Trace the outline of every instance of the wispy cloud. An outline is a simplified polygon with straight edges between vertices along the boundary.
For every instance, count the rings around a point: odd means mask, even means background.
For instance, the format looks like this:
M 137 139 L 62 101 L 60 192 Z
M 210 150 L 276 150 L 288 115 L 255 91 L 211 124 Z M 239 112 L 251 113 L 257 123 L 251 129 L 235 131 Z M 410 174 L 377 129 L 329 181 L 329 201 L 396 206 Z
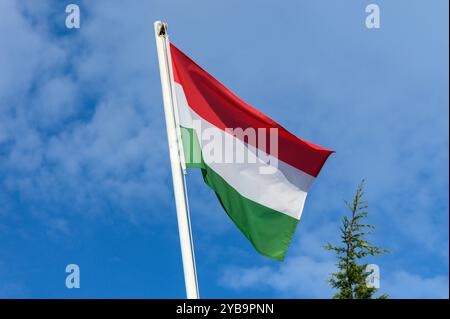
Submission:
M 328 274 L 332 272 L 334 263 L 317 261 L 312 258 L 304 256 L 291 258 L 275 270 L 270 267 L 251 267 L 247 268 L 233 267 L 226 269 L 219 282 L 224 286 L 233 289 L 254 289 L 258 290 L 265 289 L 275 290 L 279 297 L 314 298 L 324 298 L 333 294 L 326 281 Z
M 389 292 L 392 297 L 399 298 L 448 298 L 449 296 L 448 277 L 444 276 L 432 276 L 428 277 L 403 271 L 399 271 L 390 276 L 389 276 L 384 280 L 382 280 L 381 284 L 385 290 Z
M 74 212 L 83 214 L 124 213 L 133 221 L 135 212 L 147 209 L 147 217 L 153 202 L 168 203 L 170 194 L 164 187 L 169 171 L 158 169 L 167 166 L 165 142 L 161 139 L 164 132 L 162 112 L 156 111 L 162 118 L 155 119 L 155 106 L 148 101 L 155 101 L 159 110 L 161 97 L 150 98 L 148 88 L 158 76 L 154 65 L 149 58 L 150 46 L 147 36 L 149 29 L 128 23 L 128 32 L 123 26 L 121 34 L 104 30 L 101 23 L 114 24 L 129 18 L 119 13 L 118 7 L 105 7 L 94 4 L 84 7 L 96 19 L 85 20 L 79 35 L 75 34 L 71 37 L 56 37 L 50 30 L 54 11 L 60 7 L 49 1 L 42 1 L 36 6 L 3 0 L 1 10 L 8 13 L 0 22 L 5 47 L 0 58 L 2 73 L 0 80 L 0 93 L 2 104 L 0 115 L 0 154 L 2 191 L 12 201 L 12 193 L 19 193 L 34 215 L 45 206 L 45 214 L 52 220 L 50 209 L 55 214 Z M 134 33 L 134 37 L 126 36 L 132 30 L 142 30 L 140 34 Z

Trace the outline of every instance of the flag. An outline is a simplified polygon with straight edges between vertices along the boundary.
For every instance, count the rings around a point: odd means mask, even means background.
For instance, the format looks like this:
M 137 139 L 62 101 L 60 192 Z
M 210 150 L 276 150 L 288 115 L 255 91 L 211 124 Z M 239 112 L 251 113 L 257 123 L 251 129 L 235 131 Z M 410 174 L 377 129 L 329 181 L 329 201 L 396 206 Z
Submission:
M 226 213 L 259 253 L 277 260 L 283 260 L 300 218 L 308 190 L 332 151 L 326 149 L 296 137 L 273 120 L 240 99 L 172 44 L 170 50 L 177 113 L 184 153 L 184 159 L 188 168 L 199 168 L 207 185 L 213 190 Z

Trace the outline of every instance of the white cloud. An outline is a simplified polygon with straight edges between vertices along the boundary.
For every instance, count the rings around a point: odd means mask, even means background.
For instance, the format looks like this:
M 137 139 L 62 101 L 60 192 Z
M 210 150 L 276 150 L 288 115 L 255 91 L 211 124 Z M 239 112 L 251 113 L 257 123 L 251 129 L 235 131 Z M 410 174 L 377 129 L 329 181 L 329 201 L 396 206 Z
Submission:
M 275 292 L 277 297 L 292 298 L 331 298 L 335 292 L 325 281 L 335 269 L 334 263 L 330 260 L 316 260 L 310 257 L 303 256 L 290 258 L 284 263 L 278 267 L 228 267 L 223 273 L 220 279 L 221 285 L 227 288 L 235 290 L 271 290 Z M 379 292 L 375 297 L 382 293 L 387 293 L 391 299 L 414 298 L 449 298 L 448 276 L 433 276 L 427 277 L 404 271 L 397 271 L 392 274 L 381 274 L 381 286 Z
M 295 257 L 289 259 L 275 270 L 270 267 L 252 267 L 248 268 L 238 267 L 232 267 L 225 270 L 219 282 L 227 288 L 236 289 L 267 289 L 274 290 L 279 297 L 292 298 L 326 298 L 326 296 L 332 296 L 333 292 L 326 282 L 329 274 L 333 271 L 334 267 L 332 262 L 314 260 L 313 258 L 307 257 Z
M 171 188 L 168 178 L 170 173 L 165 138 L 160 89 L 149 90 L 158 76 L 156 63 L 147 54 L 153 50 L 151 39 L 152 29 L 149 21 L 142 19 L 128 20 L 129 16 L 122 14 L 122 5 L 118 2 L 110 5 L 89 3 L 82 14 L 90 15 L 92 19 L 84 19 L 82 28 L 63 37 L 57 37 L 50 33 L 52 22 L 65 16 L 64 8 L 45 1 L 31 4 L 12 1 L 1 1 L 0 12 L 5 13 L 0 20 L 3 48 L 0 52 L 0 98 L 1 102 L 0 115 L 0 181 L 2 196 L 12 202 L 12 194 L 20 194 L 23 212 L 13 212 L 22 218 L 33 217 L 51 230 L 58 228 L 60 234 L 67 234 L 61 215 L 85 215 L 118 214 L 132 221 L 160 221 L 169 217 L 151 209 L 156 201 L 162 207 L 170 205 Z M 139 6 L 129 4 L 128 9 L 143 16 Z M 2 214 L 8 213 L 4 207 Z
M 4 13 L 0 22 L 0 28 L 2 35 L 2 49 L 0 52 L 0 68 L 2 72 L 0 79 L 0 95 L 2 98 L 2 110 L 15 108 L 17 103 L 23 100 L 33 84 L 38 74 L 44 74 L 62 66 L 66 58 L 66 53 L 59 47 L 47 39 L 40 33 L 36 32 L 30 22 L 23 17 L 19 9 L 20 4 L 15 1 L 8 0 L 0 2 L 0 12 Z
M 328 285 L 327 281 L 331 273 L 335 271 L 333 253 L 325 250 L 321 247 L 328 241 L 334 241 L 335 228 L 339 226 L 332 224 L 325 224 L 320 227 L 312 227 L 306 231 L 303 227 L 299 230 L 304 233 L 297 242 L 295 239 L 284 261 L 271 266 L 251 267 L 225 266 L 219 280 L 220 284 L 225 287 L 235 290 L 269 290 L 275 292 L 275 296 L 289 298 L 329 298 L 333 296 L 333 291 Z
M 33 99 L 33 103 L 27 106 L 26 113 L 23 115 L 28 117 L 28 121 L 34 122 L 34 124 L 39 128 L 52 128 L 56 125 L 62 126 L 67 118 L 75 114 L 77 109 L 81 107 L 77 98 L 77 87 L 73 80 L 70 77 L 63 75 L 46 80 L 38 89 L 38 91 Z
M 427 277 L 403 271 L 397 271 L 391 276 L 387 276 L 386 280 L 381 277 L 381 283 L 382 289 L 388 293 L 393 298 L 416 298 L 420 299 L 427 298 L 438 298 L 449 299 L 449 294 L 448 277 L 444 276 L 433 276 Z

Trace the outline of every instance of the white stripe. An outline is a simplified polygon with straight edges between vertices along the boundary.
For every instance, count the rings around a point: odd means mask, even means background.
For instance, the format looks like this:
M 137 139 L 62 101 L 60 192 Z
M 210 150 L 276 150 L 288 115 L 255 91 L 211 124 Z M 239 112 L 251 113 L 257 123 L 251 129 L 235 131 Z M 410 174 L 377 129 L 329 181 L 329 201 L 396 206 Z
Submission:
M 257 159 L 257 163 L 215 163 L 209 152 L 203 152 L 203 157 L 206 163 L 230 185 L 243 196 L 262 205 L 300 220 L 301 215 L 308 190 L 314 180 L 314 177 L 282 161 L 260 151 L 216 127 L 198 115 L 189 107 L 181 84 L 175 83 L 181 125 L 187 128 L 195 128 L 202 150 L 206 145 L 210 145 L 218 140 L 233 139 L 234 143 L 221 143 L 222 154 L 246 151 L 253 154 Z M 273 168 L 273 174 L 261 174 L 261 168 L 269 165 Z M 214 138 L 209 140 L 201 135 L 205 130 Z M 194 120 L 201 122 L 201 128 L 193 124 Z M 269 164 L 264 159 L 269 159 Z

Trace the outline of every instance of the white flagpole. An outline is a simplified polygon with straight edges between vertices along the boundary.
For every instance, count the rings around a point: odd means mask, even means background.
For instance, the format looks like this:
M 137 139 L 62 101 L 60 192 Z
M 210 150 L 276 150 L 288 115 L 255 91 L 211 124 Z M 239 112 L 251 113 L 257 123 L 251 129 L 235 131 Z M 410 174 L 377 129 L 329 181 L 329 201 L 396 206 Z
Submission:
M 176 104 L 173 88 L 173 80 L 171 71 L 169 41 L 167 31 L 167 24 L 160 21 L 155 21 L 154 26 L 158 57 L 162 89 L 166 127 L 168 139 L 170 157 L 174 192 L 177 212 L 177 216 L 185 282 L 187 299 L 198 299 L 199 295 L 191 234 L 189 215 L 185 186 L 184 176 L 185 170 L 182 146 L 176 120 L 179 117 L 175 110 Z

